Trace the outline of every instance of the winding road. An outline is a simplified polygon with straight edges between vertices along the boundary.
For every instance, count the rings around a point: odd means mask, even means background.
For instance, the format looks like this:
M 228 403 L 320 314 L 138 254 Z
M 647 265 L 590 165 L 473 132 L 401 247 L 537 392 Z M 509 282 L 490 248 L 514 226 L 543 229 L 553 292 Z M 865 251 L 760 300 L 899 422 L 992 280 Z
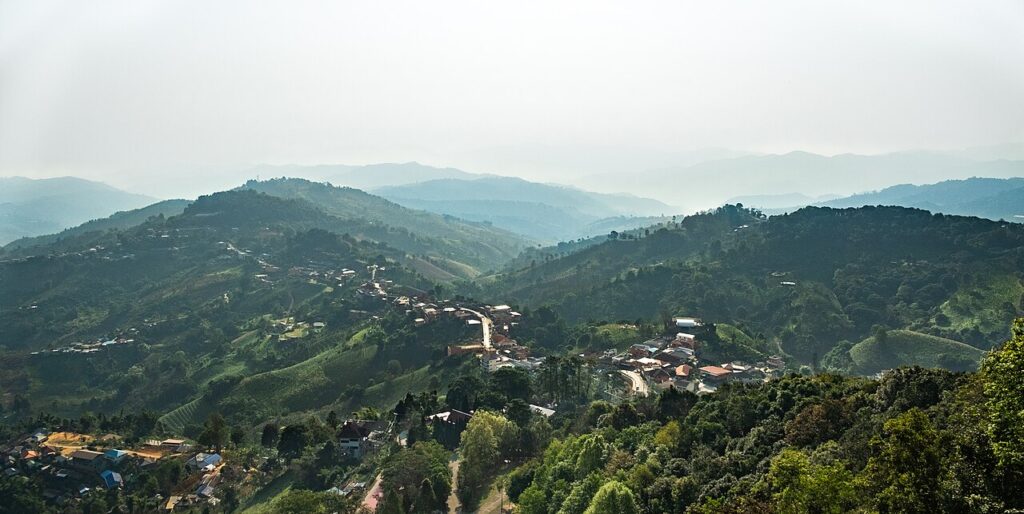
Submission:
M 646 396 L 650 394 L 650 390 L 649 387 L 641 375 L 637 371 L 620 370 L 620 372 L 630 383 L 630 392 L 640 396 Z
M 491 349 L 491 338 L 492 320 L 480 313 L 471 309 L 463 307 L 462 310 L 474 314 L 481 320 L 483 344 L 486 349 Z

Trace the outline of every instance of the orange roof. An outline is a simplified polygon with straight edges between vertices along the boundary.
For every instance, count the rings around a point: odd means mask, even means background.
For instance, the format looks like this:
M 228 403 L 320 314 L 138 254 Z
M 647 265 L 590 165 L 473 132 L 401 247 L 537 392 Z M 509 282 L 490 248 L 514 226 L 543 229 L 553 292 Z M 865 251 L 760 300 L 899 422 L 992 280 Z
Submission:
M 675 374 L 678 376 L 689 376 L 693 369 L 691 365 L 685 364 L 675 367 Z
M 700 368 L 703 372 L 715 377 L 719 377 L 729 375 L 733 372 L 718 366 L 705 366 Z

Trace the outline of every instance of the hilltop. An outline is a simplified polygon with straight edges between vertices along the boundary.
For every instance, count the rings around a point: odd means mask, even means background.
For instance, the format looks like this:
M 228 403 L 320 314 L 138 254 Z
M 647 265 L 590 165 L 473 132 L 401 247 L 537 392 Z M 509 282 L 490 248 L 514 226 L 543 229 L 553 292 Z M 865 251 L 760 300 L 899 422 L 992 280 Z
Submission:
M 31 247 L 47 246 L 51 248 L 56 248 L 55 243 L 65 242 L 71 245 L 82 242 L 78 237 L 90 234 L 100 236 L 105 232 L 112 230 L 123 230 L 142 224 L 151 217 L 168 217 L 177 215 L 183 212 L 190 202 L 186 200 L 177 199 L 161 201 L 145 207 L 114 213 L 108 217 L 89 221 L 77 226 L 66 229 L 58 233 L 52 234 L 21 238 L 11 242 L 1 248 L 6 252 L 29 253 Z
M 443 168 L 426 165 L 416 162 L 407 162 L 403 163 L 381 163 L 362 165 L 328 164 L 318 165 L 262 165 L 250 170 L 250 175 L 303 177 L 311 180 L 327 182 L 337 185 L 366 190 L 383 187 L 410 184 L 441 179 L 471 179 L 483 177 L 488 175 L 468 172 L 454 168 Z
M 303 200 L 330 215 L 345 221 L 351 226 L 344 230 L 356 237 L 362 237 L 385 243 L 414 255 L 425 255 L 452 275 L 469 278 L 484 270 L 497 268 L 532 242 L 528 239 L 484 223 L 473 223 L 458 218 L 413 210 L 360 190 L 346 187 L 335 187 L 302 179 L 276 179 L 259 182 L 250 180 L 241 188 L 283 198 Z
M 961 370 L 971 370 L 976 369 L 985 352 L 969 345 L 948 339 L 906 330 L 881 332 L 858 343 L 849 350 L 849 355 L 855 367 L 853 369 L 864 374 L 873 374 L 884 370 L 907 366 L 937 367 Z

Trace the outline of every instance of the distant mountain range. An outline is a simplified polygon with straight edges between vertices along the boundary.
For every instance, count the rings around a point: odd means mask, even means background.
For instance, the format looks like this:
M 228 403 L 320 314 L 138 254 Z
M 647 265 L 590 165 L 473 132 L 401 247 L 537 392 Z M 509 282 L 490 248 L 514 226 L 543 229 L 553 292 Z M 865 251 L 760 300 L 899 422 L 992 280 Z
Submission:
M 1001 179 L 976 177 L 962 180 L 949 180 L 933 184 L 919 185 L 904 184 L 889 187 L 876 191 L 823 201 L 815 201 L 803 195 L 783 195 L 778 197 L 752 198 L 739 198 L 733 199 L 746 205 L 763 209 L 770 214 L 788 212 L 810 205 L 840 208 L 880 205 L 912 207 L 941 213 L 974 216 L 997 220 L 1024 222 L 1024 177 Z M 799 200 L 788 205 L 783 205 L 786 200 Z
M 412 184 L 379 188 L 372 191 L 405 206 L 455 216 L 469 220 L 490 222 L 497 226 L 540 240 L 553 241 L 579 238 L 607 232 L 603 219 L 616 218 L 618 227 L 629 225 L 633 217 L 637 227 L 649 223 L 638 217 L 656 216 L 674 213 L 677 209 L 660 201 L 628 195 L 594 193 L 560 185 L 542 184 L 509 177 L 482 177 L 471 179 L 440 179 Z
M 591 189 L 607 192 L 627 192 L 651 197 L 692 210 L 714 207 L 737 196 L 786 194 L 797 192 L 813 197 L 824 195 L 846 195 L 861 191 L 877 190 L 898 183 L 930 183 L 938 180 L 961 179 L 980 176 L 998 178 L 1024 176 L 1024 160 L 978 161 L 959 156 L 928 152 L 912 152 L 871 155 L 842 154 L 830 157 L 804 152 L 791 152 L 786 154 L 758 155 L 710 161 L 689 166 L 625 173 L 596 175 L 586 182 Z
M 566 185 L 532 182 L 519 178 L 469 172 L 453 168 L 440 168 L 413 162 L 364 165 L 262 166 L 253 169 L 251 174 L 266 177 L 300 177 L 368 191 L 407 207 L 494 225 L 543 242 L 569 240 L 607 232 L 608 227 L 619 230 L 639 227 L 651 223 L 646 217 L 677 214 L 681 209 L 657 200 L 618 193 L 594 193 Z
M 99 182 L 70 177 L 42 179 L 30 179 L 22 177 L 0 178 L 0 245 L 22 237 L 54 233 L 83 223 L 87 221 L 108 216 L 115 212 L 139 208 L 157 202 L 155 198 L 126 192 Z

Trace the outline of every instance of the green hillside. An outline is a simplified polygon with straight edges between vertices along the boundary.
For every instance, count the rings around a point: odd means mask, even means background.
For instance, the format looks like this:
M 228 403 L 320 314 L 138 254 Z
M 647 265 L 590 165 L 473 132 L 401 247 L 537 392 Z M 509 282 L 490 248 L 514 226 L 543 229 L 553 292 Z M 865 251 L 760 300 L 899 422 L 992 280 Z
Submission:
M 118 212 L 106 218 L 96 219 L 54 234 L 24 238 L 13 241 L 3 247 L 3 251 L 15 254 L 27 254 L 32 247 L 49 246 L 48 250 L 60 249 L 63 245 L 55 244 L 62 241 L 68 243 L 66 248 L 73 248 L 76 243 L 80 244 L 81 240 L 75 237 L 92 233 L 101 233 L 111 230 L 123 230 L 142 224 L 151 217 L 171 217 L 182 213 L 190 202 L 186 200 L 165 200 L 142 208 L 126 211 Z
M 986 352 L 977 348 L 952 340 L 907 330 L 894 330 L 886 332 L 884 336 L 872 336 L 856 344 L 849 352 L 858 372 L 868 374 L 903 366 L 940 367 L 950 369 L 974 370 Z
M 758 212 L 727 206 L 711 212 L 612 239 L 565 254 L 551 254 L 542 261 L 497 274 L 472 294 L 515 302 L 532 309 L 547 304 L 569 321 L 657 319 L 680 313 L 694 314 L 717 323 L 738 324 L 764 334 L 766 341 L 778 341 L 782 351 L 806 363 L 813 363 L 842 341 L 859 341 L 869 336 L 873 326 L 905 327 L 958 340 L 983 350 L 1006 337 L 1006 325 L 1024 310 L 1021 300 L 1021 248 L 1024 244 L 1024 227 L 975 218 L 935 215 L 921 210 L 893 207 L 870 207 L 855 209 L 806 208 L 788 215 L 764 218 Z M 776 345 L 763 349 L 775 354 Z
M 251 181 L 244 184 L 243 189 L 256 191 L 283 198 L 303 200 L 350 226 L 345 230 L 353 236 L 382 242 L 405 252 L 463 264 L 480 271 L 498 268 L 532 242 L 528 239 L 484 223 L 474 223 L 447 216 L 409 209 L 379 197 L 355 189 L 297 179 L 277 179 L 259 182 Z M 461 269 L 454 267 L 449 272 L 461 274 Z

